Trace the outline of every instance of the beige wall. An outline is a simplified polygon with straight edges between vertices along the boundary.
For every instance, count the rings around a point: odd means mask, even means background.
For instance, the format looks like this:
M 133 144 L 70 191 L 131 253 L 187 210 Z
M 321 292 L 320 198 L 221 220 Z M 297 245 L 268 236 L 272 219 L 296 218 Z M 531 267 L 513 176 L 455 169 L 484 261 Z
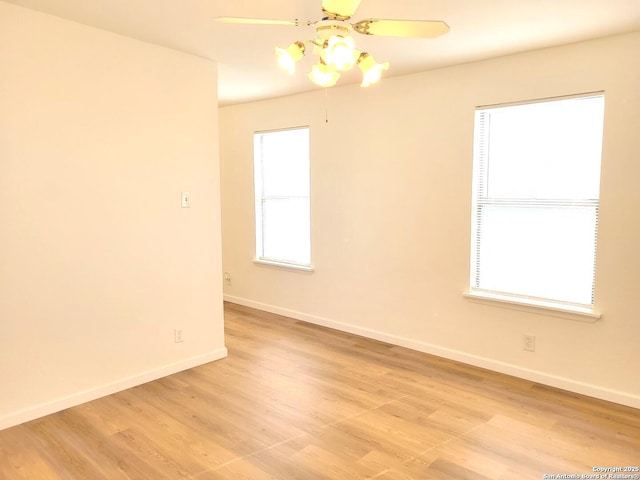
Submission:
M 226 299 L 407 346 L 584 393 L 640 407 L 639 347 L 640 323 L 636 308 L 640 285 L 638 241 L 640 233 L 640 61 L 640 32 L 385 80 L 367 91 L 354 85 L 329 89 L 327 100 L 323 91 L 272 100 L 220 108 L 223 211 L 223 267 L 232 274 L 232 284 L 225 286 Z M 468 285 L 469 271 L 473 117 L 475 106 L 595 91 L 606 91 L 606 112 L 602 174 L 600 231 L 597 270 L 596 306 L 604 315 L 600 321 L 589 323 L 469 302 L 461 296 Z M 312 196 L 312 258 L 316 272 L 308 274 L 252 264 L 254 237 L 251 132 L 300 125 L 311 126 Z M 537 352 L 522 351 L 522 334 L 537 336 Z M 328 109 L 329 122 L 325 124 L 325 105 Z
M 0 428 L 226 355 L 223 338 L 219 190 L 218 128 L 215 63 L 0 2 Z M 192 209 L 180 209 L 180 191 L 191 192 Z M 174 344 L 174 328 L 183 328 L 185 341 Z

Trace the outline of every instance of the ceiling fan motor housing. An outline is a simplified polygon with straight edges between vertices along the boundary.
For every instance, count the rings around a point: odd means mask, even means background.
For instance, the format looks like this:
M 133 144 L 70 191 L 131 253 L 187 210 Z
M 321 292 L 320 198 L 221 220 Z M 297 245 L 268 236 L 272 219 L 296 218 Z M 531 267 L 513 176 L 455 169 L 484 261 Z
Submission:
M 353 30 L 350 24 L 344 21 L 328 19 L 324 19 L 317 22 L 315 26 L 316 36 L 320 42 L 328 41 L 330 37 L 335 35 L 345 37 L 350 36 Z

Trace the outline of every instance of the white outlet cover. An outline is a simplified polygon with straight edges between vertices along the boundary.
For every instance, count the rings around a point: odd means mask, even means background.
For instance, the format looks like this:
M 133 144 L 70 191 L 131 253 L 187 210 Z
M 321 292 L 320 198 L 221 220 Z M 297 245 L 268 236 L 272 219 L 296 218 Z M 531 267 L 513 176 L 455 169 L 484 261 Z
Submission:
M 534 352 L 535 352 L 536 342 L 536 337 L 532 335 L 524 335 L 523 338 L 523 349 L 527 351 Z
M 181 329 L 175 329 L 174 332 L 174 339 L 175 343 L 180 343 L 184 341 L 183 332 L 183 330 Z
M 188 192 L 181 192 L 181 207 L 184 208 L 190 208 L 190 193 Z

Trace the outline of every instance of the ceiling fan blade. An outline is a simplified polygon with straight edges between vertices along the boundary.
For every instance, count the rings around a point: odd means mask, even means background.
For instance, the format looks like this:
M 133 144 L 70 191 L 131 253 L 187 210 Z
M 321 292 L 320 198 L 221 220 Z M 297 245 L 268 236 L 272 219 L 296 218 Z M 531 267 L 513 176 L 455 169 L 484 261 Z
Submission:
M 434 38 L 447 33 L 450 29 L 448 25 L 442 21 L 417 20 L 419 21 L 405 20 L 371 19 L 367 19 L 353 24 L 354 30 L 362 34 L 398 37 L 407 37 Z
M 348 19 L 355 13 L 361 2 L 361 0 L 322 0 L 322 6 L 323 12 L 331 18 L 336 18 L 342 20 Z
M 223 23 L 243 24 L 266 25 L 277 25 L 300 26 L 309 26 L 314 24 L 315 22 L 308 21 L 304 20 L 282 20 L 262 19 L 252 18 L 230 17 L 217 17 L 212 20 Z

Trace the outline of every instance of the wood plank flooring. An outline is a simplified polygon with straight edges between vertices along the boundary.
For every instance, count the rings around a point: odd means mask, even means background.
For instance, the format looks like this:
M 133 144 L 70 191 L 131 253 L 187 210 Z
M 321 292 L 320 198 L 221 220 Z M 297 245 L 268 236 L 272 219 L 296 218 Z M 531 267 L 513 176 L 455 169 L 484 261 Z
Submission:
M 205 365 L 0 432 L 0 479 L 91 479 L 195 479 L 199 480 L 230 479 L 387 479 L 543 479 L 545 474 L 591 474 L 595 466 L 614 467 L 635 466 L 640 463 L 640 411 L 566 392 L 397 347 L 227 303 L 225 310 L 228 359 Z

